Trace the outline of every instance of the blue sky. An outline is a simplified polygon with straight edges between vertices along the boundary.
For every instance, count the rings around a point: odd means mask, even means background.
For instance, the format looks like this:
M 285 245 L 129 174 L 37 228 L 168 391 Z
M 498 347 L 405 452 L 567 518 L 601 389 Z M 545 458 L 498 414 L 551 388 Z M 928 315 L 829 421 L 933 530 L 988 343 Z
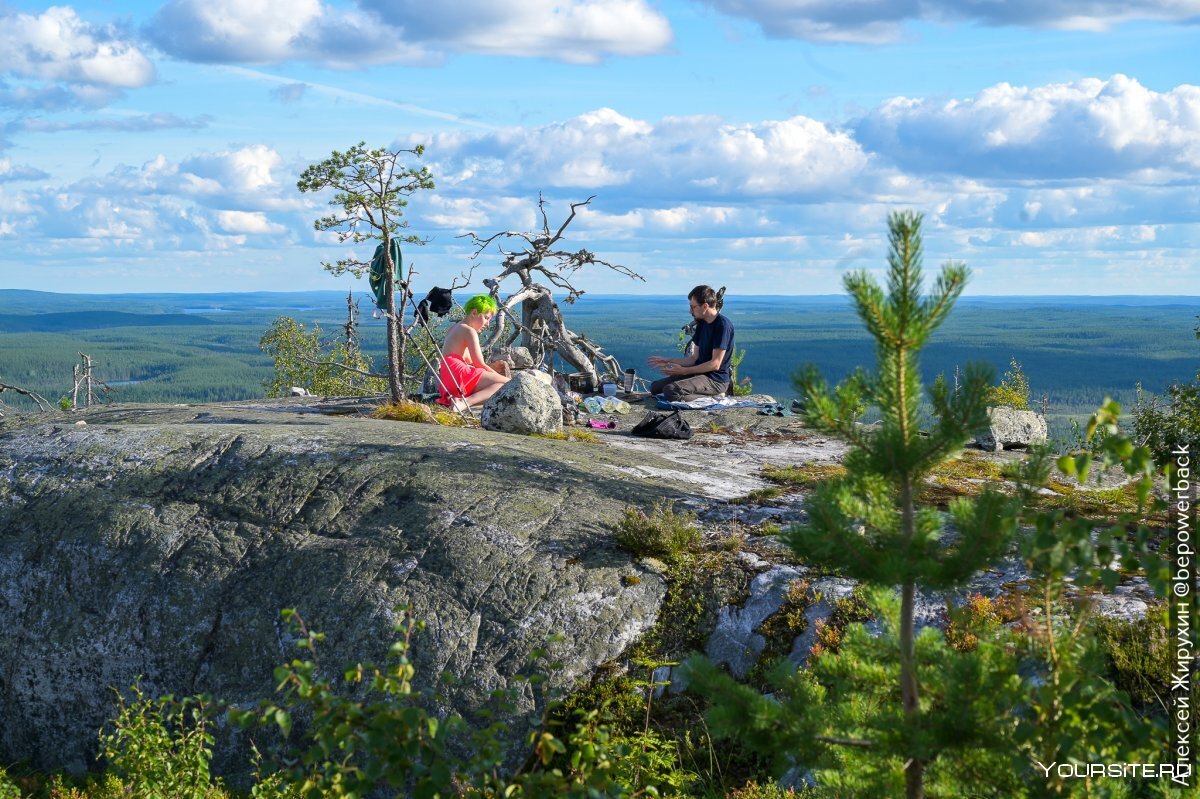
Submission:
M 438 189 L 412 199 L 409 221 L 431 244 L 408 252 L 420 287 L 448 281 L 473 265 L 462 233 L 525 229 L 536 224 L 539 191 L 556 222 L 572 202 L 596 195 L 572 226 L 568 243 L 640 272 L 644 284 L 596 266 L 575 275 L 576 285 L 593 293 L 682 293 L 698 282 L 727 285 L 731 294 L 839 293 L 846 269 L 883 270 L 887 211 L 911 207 L 926 214 L 927 270 L 948 259 L 964 260 L 974 273 L 968 294 L 1200 294 L 1200 0 L 900 0 L 520 0 L 507 4 L 486 0 L 173 0 L 63 5 L 0 4 L 0 287 L 82 292 L 346 289 L 366 283 L 326 274 L 318 264 L 355 252 L 311 228 L 325 199 L 295 190 L 304 166 L 364 139 L 371 146 L 424 146 Z M 499 270 L 492 251 L 476 261 L 474 284 Z

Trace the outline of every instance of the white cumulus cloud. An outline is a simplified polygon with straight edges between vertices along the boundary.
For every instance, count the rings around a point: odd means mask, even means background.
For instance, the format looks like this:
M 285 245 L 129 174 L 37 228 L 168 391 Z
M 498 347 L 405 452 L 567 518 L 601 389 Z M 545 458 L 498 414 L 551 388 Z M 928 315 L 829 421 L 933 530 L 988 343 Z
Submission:
M 429 151 L 442 184 L 473 192 L 498 189 L 532 191 L 550 187 L 583 191 L 607 188 L 610 195 L 671 199 L 829 196 L 858 190 L 857 183 L 873 180 L 869 155 L 847 134 L 805 117 L 754 123 L 730 123 L 715 117 L 671 117 L 655 123 L 629 118 L 611 109 L 598 109 L 563 122 L 534 128 L 517 128 L 483 134 L 456 133 L 434 136 Z
M 909 172 L 942 172 L 994 177 L 1057 178 L 1132 176 L 1149 180 L 1200 174 L 1200 86 L 1181 85 L 1168 92 L 1157 92 L 1122 74 L 1104 80 L 1093 78 L 1032 88 L 998 84 L 968 99 L 938 102 L 896 97 L 865 115 L 854 124 L 857 140 L 866 148 L 882 154 Z
M 263 212 L 234 211 L 218 211 L 215 216 L 220 227 L 228 233 L 241 234 L 259 234 L 282 233 L 287 229 L 279 224 L 271 222 Z
M 146 25 L 146 34 L 159 48 L 176 57 L 199 62 L 264 64 L 295 60 L 306 60 L 341 66 L 391 62 L 417 63 L 431 60 L 431 56 L 420 46 L 404 40 L 399 32 L 370 15 L 353 9 L 336 8 L 314 0 L 169 0 Z
M 608 55 L 634 56 L 661 52 L 671 43 L 672 33 L 668 20 L 644 0 L 524 0 L 518 3 L 499 3 L 492 0 L 454 0 L 432 4 L 415 0 L 360 0 L 361 4 L 414 39 L 456 51 L 548 58 L 572 62 L 593 63 Z
M 1200 0 L 1022 0 L 873 0 L 794 0 L 702 0 L 725 14 L 754 21 L 768 36 L 821 41 L 878 44 L 894 41 L 902 37 L 905 23 L 910 21 L 971 22 L 994 26 L 1013 26 L 1075 30 L 1104 31 L 1119 23 L 1136 20 L 1149 20 L 1187 23 L 1200 18 Z
M 358 7 L 341 7 L 315 0 L 169 0 L 146 26 L 147 35 L 161 50 L 181 58 L 202 62 L 266 64 L 305 59 L 341 67 L 383 62 L 434 63 L 452 51 L 544 58 L 591 64 L 611 55 L 641 55 L 663 51 L 672 42 L 669 22 L 643 0 L 528 0 L 510 5 L 489 0 L 454 0 L 434 4 L 395 0 L 360 0 Z
M 131 39 L 114 26 L 95 26 L 84 21 L 70 7 L 51 7 L 40 14 L 0 13 L 0 75 L 30 83 L 14 86 L 0 86 L 0 102 L 7 105 L 55 108 L 73 105 L 101 105 L 120 95 L 121 90 L 149 85 L 156 78 L 153 64 Z

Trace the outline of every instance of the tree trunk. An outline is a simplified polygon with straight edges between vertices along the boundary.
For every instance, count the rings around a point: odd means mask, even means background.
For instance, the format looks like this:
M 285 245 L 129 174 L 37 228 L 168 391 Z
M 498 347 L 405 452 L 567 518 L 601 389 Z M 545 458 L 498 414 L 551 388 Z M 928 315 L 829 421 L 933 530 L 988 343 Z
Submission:
M 388 277 L 386 287 L 387 300 L 386 305 L 388 375 L 390 395 L 393 402 L 403 402 L 406 398 L 403 377 L 403 332 L 400 318 L 396 311 L 396 287 L 388 243 L 385 239 L 384 246 L 386 273 Z
M 915 659 L 915 627 L 914 623 L 915 585 L 910 579 L 902 584 L 900 628 L 899 632 L 902 703 L 907 722 L 913 723 L 919 712 L 919 695 Z M 900 496 L 902 515 L 902 528 L 905 541 L 910 543 L 915 533 L 915 519 L 911 479 L 907 476 L 901 481 Z M 908 761 L 905 768 L 906 799 L 923 799 L 923 761 L 913 756 Z

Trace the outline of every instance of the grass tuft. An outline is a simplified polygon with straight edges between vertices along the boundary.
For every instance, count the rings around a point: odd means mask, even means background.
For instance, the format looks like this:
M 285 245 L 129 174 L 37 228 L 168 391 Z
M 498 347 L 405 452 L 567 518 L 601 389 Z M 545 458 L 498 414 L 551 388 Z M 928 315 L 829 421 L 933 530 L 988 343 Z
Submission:
M 575 441 L 592 444 L 597 444 L 601 443 L 600 437 L 594 433 L 586 430 L 571 429 L 541 434 L 533 434 L 533 437 L 562 441 Z
M 461 427 L 469 425 L 468 421 L 458 414 L 419 402 L 409 400 L 400 402 L 390 402 L 376 408 L 371 414 L 371 418 L 393 421 L 401 421 L 417 423 L 430 423 L 453 427 Z
M 843 477 L 846 473 L 846 469 L 838 464 L 825 464 L 810 463 L 794 466 L 779 466 L 767 465 L 762 468 L 761 474 L 763 478 L 778 485 L 793 488 L 810 488 L 820 483 L 833 479 Z
M 701 532 L 696 523 L 696 515 L 690 512 L 676 513 L 672 501 L 662 500 L 656 503 L 649 514 L 639 508 L 627 507 L 617 527 L 616 539 L 627 549 L 637 556 L 659 557 L 671 563 L 700 542 Z

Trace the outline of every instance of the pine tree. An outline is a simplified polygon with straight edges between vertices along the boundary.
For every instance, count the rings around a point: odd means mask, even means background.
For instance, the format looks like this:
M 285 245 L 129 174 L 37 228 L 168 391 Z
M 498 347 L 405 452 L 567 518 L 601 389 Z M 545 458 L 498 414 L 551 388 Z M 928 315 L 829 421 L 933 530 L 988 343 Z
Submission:
M 859 371 L 832 390 L 812 365 L 799 371 L 794 381 L 806 400 L 808 425 L 849 441 L 845 477 L 819 485 L 806 501 L 810 523 L 787 530 L 785 540 L 802 561 L 823 572 L 840 573 L 873 588 L 884 629 L 876 640 L 858 630 L 846 638 L 840 657 L 816 664 L 817 678 L 826 677 L 841 688 L 828 694 L 807 675 L 781 675 L 780 695 L 791 698 L 790 712 L 808 713 L 811 719 L 792 727 L 814 734 L 818 743 L 852 749 L 860 774 L 859 790 L 888 793 L 897 768 L 902 770 L 904 793 L 911 799 L 925 796 L 926 768 L 942 753 L 954 749 L 959 766 L 970 768 L 970 753 L 985 755 L 994 748 L 997 720 L 1006 701 L 1013 701 L 1013 671 L 993 662 L 1004 654 L 987 644 L 966 655 L 948 650 L 940 633 L 916 636 L 914 613 L 918 590 L 942 591 L 960 586 L 1004 551 L 1017 526 L 1013 499 L 988 490 L 972 501 L 958 500 L 950 505 L 951 530 L 937 509 L 915 507 L 917 489 L 933 468 L 955 454 L 986 421 L 984 398 L 992 376 L 986 366 L 969 366 L 958 391 L 953 392 L 939 379 L 928 392 L 936 421 L 927 433 L 920 430 L 921 385 L 918 354 L 933 332 L 945 320 L 968 277 L 962 264 L 945 264 L 930 296 L 922 296 L 920 215 L 910 212 L 890 214 L 887 294 L 865 271 L 848 275 L 844 283 L 877 346 L 877 374 Z M 798 751 L 807 765 L 846 766 L 840 755 L 802 747 Z M 882 414 L 882 424 L 872 431 L 854 421 L 866 406 L 876 406 Z M 692 663 L 700 682 L 721 683 L 710 666 Z M 844 775 L 838 780 L 851 791 L 855 784 Z M 887 596 L 898 586 L 899 604 Z
M 314 221 L 315 231 L 334 231 L 339 242 L 351 241 L 355 244 L 377 240 L 384 260 L 386 298 L 381 310 L 387 322 L 388 381 L 392 401 L 398 402 L 408 398 L 404 367 L 407 338 L 403 323 L 406 307 L 412 296 L 409 282 L 400 272 L 393 255 L 400 250 L 392 245 L 399 242 L 419 245 L 427 242 L 424 238 L 402 232 L 410 226 L 403 216 L 409 197 L 418 191 L 434 189 L 434 180 L 428 169 L 405 166 L 400 160 L 406 155 L 422 156 L 425 148 L 390 150 L 386 148 L 367 149 L 363 141 L 344 152 L 334 151 L 326 160 L 307 166 L 296 184 L 300 192 L 336 191 L 328 203 L 338 210 Z M 360 277 L 370 269 L 371 261 L 348 256 L 333 263 L 323 262 L 322 267 L 336 276 L 348 272 Z

